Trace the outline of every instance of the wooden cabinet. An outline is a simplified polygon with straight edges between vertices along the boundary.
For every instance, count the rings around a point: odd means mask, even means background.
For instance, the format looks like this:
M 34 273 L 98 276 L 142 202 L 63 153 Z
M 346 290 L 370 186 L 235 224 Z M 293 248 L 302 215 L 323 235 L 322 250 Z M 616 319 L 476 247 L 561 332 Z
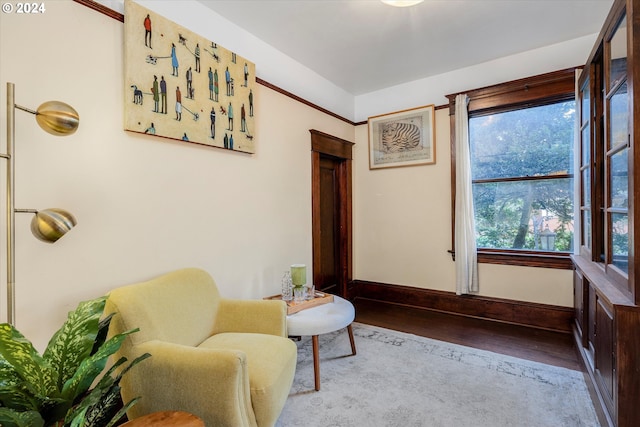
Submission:
M 587 369 L 588 376 L 594 386 L 597 398 L 594 404 L 602 409 L 610 426 L 626 427 L 640 425 L 640 311 L 637 305 L 631 303 L 626 295 L 604 275 L 602 267 L 581 257 L 574 257 L 575 269 L 574 277 L 575 295 L 582 295 L 582 298 L 575 298 L 576 316 L 574 331 L 577 346 Z M 581 320 L 578 313 L 582 314 Z
M 610 13 L 578 81 L 578 115 L 579 135 L 576 155 L 581 165 L 576 176 L 580 183 L 579 201 L 580 229 L 576 230 L 579 240 L 579 254 L 573 256 L 574 268 L 575 339 L 597 396 L 596 405 L 601 408 L 609 425 L 623 427 L 640 425 L 640 278 L 639 258 L 634 255 L 640 252 L 640 226 L 634 227 L 640 215 L 640 205 L 635 202 L 640 193 L 640 153 L 636 155 L 635 142 L 640 145 L 640 0 L 615 0 Z

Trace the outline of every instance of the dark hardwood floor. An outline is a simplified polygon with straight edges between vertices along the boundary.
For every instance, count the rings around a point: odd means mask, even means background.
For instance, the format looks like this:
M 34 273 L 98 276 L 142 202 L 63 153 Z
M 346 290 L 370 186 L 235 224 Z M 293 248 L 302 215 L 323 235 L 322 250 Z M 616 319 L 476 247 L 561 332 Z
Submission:
M 490 321 L 443 313 L 360 298 L 356 298 L 354 304 L 356 311 L 356 322 L 377 326 L 494 352 L 575 370 L 582 370 L 571 335 Z

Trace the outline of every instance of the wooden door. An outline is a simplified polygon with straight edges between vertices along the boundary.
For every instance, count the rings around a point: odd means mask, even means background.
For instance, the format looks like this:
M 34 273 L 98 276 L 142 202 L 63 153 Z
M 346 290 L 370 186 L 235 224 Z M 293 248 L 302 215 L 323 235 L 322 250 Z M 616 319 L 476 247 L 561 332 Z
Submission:
M 351 240 L 351 153 L 352 143 L 311 129 L 312 155 L 312 187 L 313 271 L 313 282 L 317 289 L 348 298 L 348 285 L 352 278 L 351 267 Z
M 318 240 L 319 255 L 313 266 L 314 276 L 314 282 L 319 290 L 340 295 L 344 294 L 340 288 L 340 239 L 340 212 L 339 182 L 342 159 L 335 158 L 324 154 L 320 154 L 319 199 L 320 210 L 317 220 L 320 224 L 320 235 L 313 238 Z

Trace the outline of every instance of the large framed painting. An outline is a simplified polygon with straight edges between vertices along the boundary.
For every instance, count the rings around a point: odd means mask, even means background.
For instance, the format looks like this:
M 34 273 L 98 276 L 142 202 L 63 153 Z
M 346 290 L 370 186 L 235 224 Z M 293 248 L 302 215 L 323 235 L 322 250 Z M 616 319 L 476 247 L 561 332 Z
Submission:
M 125 0 L 125 70 L 124 74 L 125 106 L 125 130 L 249 153 L 255 153 L 255 122 L 254 105 L 255 83 L 255 64 L 224 48 L 131 1 Z
M 435 105 L 420 107 L 372 117 L 368 117 L 369 151 L 370 169 L 430 164 L 435 164 L 436 159 L 435 140 Z

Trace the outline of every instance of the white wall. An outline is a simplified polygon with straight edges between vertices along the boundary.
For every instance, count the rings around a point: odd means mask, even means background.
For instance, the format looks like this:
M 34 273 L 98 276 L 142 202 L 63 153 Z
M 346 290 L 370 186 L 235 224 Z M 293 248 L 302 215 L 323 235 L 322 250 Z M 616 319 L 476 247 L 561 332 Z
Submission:
M 354 248 L 354 277 L 362 280 L 442 290 L 455 290 L 454 265 L 447 251 L 451 245 L 451 210 L 449 164 L 450 150 L 446 140 L 449 136 L 448 125 L 448 110 L 438 110 L 436 114 L 436 165 L 369 170 L 368 153 L 368 133 L 366 125 L 358 126 L 356 130 L 356 143 L 354 147 L 354 194 L 353 198 Z
M 354 276 L 360 279 L 455 292 L 454 264 L 446 251 L 451 249 L 450 156 L 450 126 L 448 108 L 436 111 L 436 153 L 437 161 L 435 165 L 388 169 L 368 170 L 368 137 L 366 125 L 357 126 L 354 183 Z M 356 117 L 359 122 L 371 116 L 430 104 L 443 105 L 448 102 L 445 95 L 580 65 L 586 61 L 595 39 L 594 35 L 503 58 L 430 78 L 412 82 L 356 97 Z M 479 269 L 480 295 L 564 306 L 573 306 L 572 271 L 565 270 L 481 264 Z
M 176 268 L 191 266 L 203 267 L 215 277 L 225 297 L 257 298 L 278 293 L 281 274 L 292 263 L 311 263 L 311 158 L 309 129 L 315 129 L 353 141 L 354 126 L 305 106 L 258 84 L 256 92 L 256 154 L 251 155 L 125 132 L 123 128 L 123 24 L 72 1 L 47 2 L 45 15 L 0 15 L 1 96 L 5 100 L 7 80 L 16 83 L 16 103 L 33 108 L 52 98 L 71 104 L 80 113 L 81 125 L 75 135 L 62 138 L 43 133 L 29 113 L 16 112 L 16 207 L 25 208 L 61 207 L 73 212 L 79 225 L 53 246 L 33 239 L 29 231 L 30 215 L 18 215 L 16 227 L 16 326 L 41 349 L 77 302 L 99 296 L 114 287 L 147 279 Z M 6 318 L 4 279 L 0 292 L 0 320 Z M 5 276 L 4 247 L 1 247 L 0 275 Z M 5 101 L 0 107 L 0 116 L 5 117 Z
M 447 251 L 451 249 L 450 140 L 448 108 L 436 110 L 436 165 L 369 170 L 368 165 L 367 125 L 356 127 L 354 162 L 354 277 L 361 280 L 410 286 L 421 288 L 455 292 L 455 275 L 454 262 Z M 572 272 L 568 270 L 538 268 L 485 264 L 479 264 L 480 295 L 508 299 L 564 306 L 573 306 Z

